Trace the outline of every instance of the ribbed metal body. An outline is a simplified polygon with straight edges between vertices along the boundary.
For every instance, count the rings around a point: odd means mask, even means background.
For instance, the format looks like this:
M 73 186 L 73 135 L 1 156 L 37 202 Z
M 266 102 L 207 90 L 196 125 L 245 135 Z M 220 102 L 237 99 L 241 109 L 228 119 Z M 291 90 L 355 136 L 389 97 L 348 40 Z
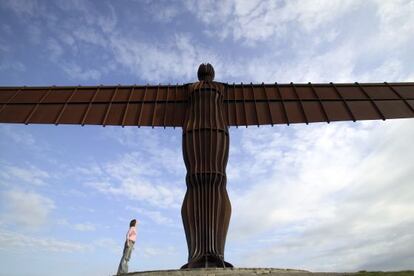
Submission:
M 200 64 L 197 74 L 199 82 L 181 85 L 83 86 L 0 87 L 0 123 L 101 125 L 168 127 L 183 127 L 183 154 L 187 172 L 186 181 L 187 189 L 182 208 L 182 216 L 189 252 L 188 263 L 182 268 L 211 267 L 229 267 L 233 266 L 224 261 L 224 248 L 231 212 L 231 208 L 226 189 L 226 167 L 229 151 L 229 138 L 228 127 L 251 126 L 303 123 L 365 120 L 403 118 L 414 118 L 414 82 L 386 83 L 338 83 L 242 84 L 227 84 L 214 82 L 215 71 L 212 64 Z
M 183 126 L 183 154 L 187 172 L 186 179 L 187 189 L 182 208 L 182 216 L 189 252 L 188 263 L 182 268 L 209 267 L 233 267 L 228 263 L 224 262 L 224 253 L 225 241 L 231 213 L 231 207 L 226 188 L 226 168 L 229 151 L 229 137 L 227 124 L 223 112 L 223 87 L 220 83 L 202 81 L 189 86 L 190 93 L 185 122 Z

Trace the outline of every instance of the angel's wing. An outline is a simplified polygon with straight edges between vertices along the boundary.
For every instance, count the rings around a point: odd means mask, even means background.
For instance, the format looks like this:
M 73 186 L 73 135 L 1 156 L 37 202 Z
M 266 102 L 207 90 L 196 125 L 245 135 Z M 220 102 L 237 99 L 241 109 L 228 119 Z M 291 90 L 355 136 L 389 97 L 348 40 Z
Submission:
M 402 118 L 414 117 L 414 83 L 344 84 L 292 84 L 249 84 L 225 85 L 224 98 L 224 112 L 229 126 L 264 125 L 339 121 Z M 181 127 L 184 121 L 189 88 L 185 85 L 159 85 L 157 86 L 116 86 L 40 87 L 0 87 L 0 123 L 84 124 L 102 125 Z
M 0 87 L 0 123 L 51 124 L 110 125 L 133 126 L 144 126 L 181 127 L 185 116 L 185 105 L 187 101 L 187 87 L 183 85 L 165 85 L 151 86 L 112 86 L 44 87 Z
M 263 125 L 322 122 L 329 122 L 333 121 L 385 119 L 414 117 L 414 83 L 397 83 L 335 84 L 331 83 L 327 84 L 276 84 L 227 84 L 224 99 L 225 113 L 229 126 Z

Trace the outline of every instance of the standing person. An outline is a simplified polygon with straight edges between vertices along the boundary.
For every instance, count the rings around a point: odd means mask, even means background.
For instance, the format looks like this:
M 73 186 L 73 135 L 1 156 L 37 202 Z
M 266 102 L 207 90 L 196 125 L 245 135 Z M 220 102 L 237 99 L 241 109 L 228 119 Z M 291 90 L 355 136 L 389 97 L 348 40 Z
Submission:
M 126 235 L 126 239 L 123 251 L 123 255 L 120 262 L 118 269 L 117 275 L 125 273 L 128 273 L 128 262 L 130 259 L 131 255 L 136 239 L 137 232 L 136 229 L 137 220 L 135 219 L 134 219 L 130 221 L 130 226 L 128 231 Z

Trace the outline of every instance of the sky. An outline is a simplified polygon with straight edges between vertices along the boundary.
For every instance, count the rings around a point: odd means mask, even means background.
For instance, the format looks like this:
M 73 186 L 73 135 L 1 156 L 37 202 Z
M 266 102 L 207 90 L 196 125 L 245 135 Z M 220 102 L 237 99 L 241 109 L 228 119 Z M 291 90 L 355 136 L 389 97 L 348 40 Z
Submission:
M 217 82 L 254 82 L 386 82 L 414 81 L 414 1 L 391 0 L 247 1 L 162 1 L 0 0 L 0 86 L 27 85 L 169 84 L 195 82 L 198 65 L 207 61 L 215 67 Z M 225 259 L 237 267 L 270 267 L 304 269 L 314 271 L 396 270 L 414 269 L 414 121 L 409 119 L 398 120 L 302 124 L 270 127 L 230 128 L 230 153 L 227 171 L 227 187 L 233 210 L 225 251 Z M 133 217 L 139 220 L 137 243 L 129 265 L 130 271 L 177 269 L 187 261 L 187 250 L 180 210 L 185 191 L 185 171 L 181 148 L 181 129 L 85 126 L 16 125 L 9 124 L 0 126 L 0 275 L 77 275 L 110 275 L 116 272 L 129 222 Z

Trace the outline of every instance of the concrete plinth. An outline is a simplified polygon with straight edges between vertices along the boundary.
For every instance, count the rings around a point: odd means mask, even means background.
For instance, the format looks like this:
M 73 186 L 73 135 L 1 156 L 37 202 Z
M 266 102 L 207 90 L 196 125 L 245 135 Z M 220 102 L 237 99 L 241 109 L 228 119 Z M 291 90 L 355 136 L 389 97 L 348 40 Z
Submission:
M 209 276 L 226 276 L 224 275 L 232 276 L 236 276 L 265 275 L 290 276 L 335 276 L 354 275 L 357 273 L 335 273 L 323 272 L 325 273 L 317 272 L 311 272 L 303 270 L 282 269 L 270 268 L 208 268 L 204 269 L 202 268 L 200 269 L 194 269 L 172 270 L 149 271 L 137 272 L 132 272 L 124 275 L 133 276 L 175 276 L 196 276 L 200 275 Z

